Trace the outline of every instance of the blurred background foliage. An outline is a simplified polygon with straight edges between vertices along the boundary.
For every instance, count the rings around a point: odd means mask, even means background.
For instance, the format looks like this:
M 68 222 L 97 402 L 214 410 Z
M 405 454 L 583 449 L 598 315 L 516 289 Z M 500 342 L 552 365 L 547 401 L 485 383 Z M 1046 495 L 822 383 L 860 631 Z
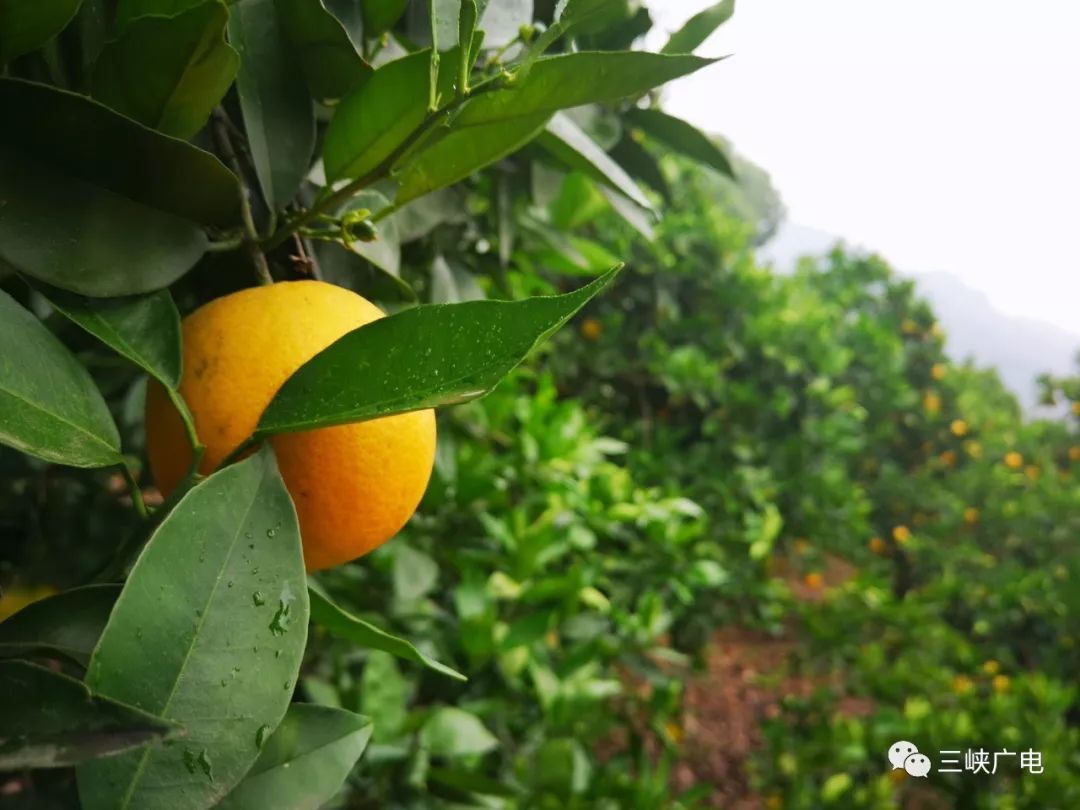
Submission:
M 1080 805 L 1076 542 L 1080 535 L 1080 377 L 1041 379 L 1044 401 L 1066 409 L 1063 419 L 1028 421 L 994 373 L 953 362 L 931 308 L 879 258 L 840 252 L 806 259 L 794 274 L 777 274 L 754 257 L 783 219 L 783 205 L 765 173 L 719 139 L 704 142 L 666 120 L 655 97 L 611 107 L 583 107 L 565 116 L 625 170 L 626 178 L 543 137 L 525 152 L 385 218 L 373 243 L 315 245 L 316 272 L 395 308 L 421 302 L 564 292 L 622 259 L 629 265 L 616 287 L 489 398 L 442 412 L 436 475 L 420 511 L 400 537 L 369 557 L 318 577 L 339 603 L 470 676 L 467 684 L 319 633 L 309 649 L 300 688 L 305 699 L 371 715 L 375 740 L 334 805 L 345 808 L 486 808 L 828 807 L 1074 807 Z M 86 581 L 135 520 L 115 475 L 52 467 L 0 447 L 0 517 L 5 615 L 34 597 Z M 694 715 L 686 694 L 695 682 L 723 690 L 709 662 L 722 627 L 784 641 L 787 653 L 765 674 L 772 709 L 755 714 L 752 750 L 734 762 L 746 790 L 733 796 L 706 771 L 685 771 L 701 744 L 692 730 L 723 718 Z M 976 748 L 1042 751 L 1045 773 L 896 779 L 883 754 L 896 738 L 916 740 L 924 751 Z M 139 447 L 142 382 L 69 323 L 48 322 L 81 355 L 123 419 L 125 446 Z M 624 48 L 649 32 L 648 11 L 631 0 L 577 40 L 582 48 Z M 220 256 L 182 282 L 203 295 L 223 285 Z

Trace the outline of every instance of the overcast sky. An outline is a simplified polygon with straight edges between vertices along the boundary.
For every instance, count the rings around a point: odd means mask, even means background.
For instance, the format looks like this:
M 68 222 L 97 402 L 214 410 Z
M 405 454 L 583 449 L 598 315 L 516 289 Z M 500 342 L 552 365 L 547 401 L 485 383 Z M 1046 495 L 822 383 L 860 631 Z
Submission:
M 910 272 L 948 271 L 986 293 L 1001 311 L 1043 319 L 1080 334 L 1080 3 L 1069 0 L 906 0 L 740 0 L 735 16 L 698 52 L 710 55 L 733 54 L 730 59 L 668 86 L 667 108 L 703 128 L 728 135 L 740 152 L 769 171 L 789 210 L 790 221 L 828 231 L 882 253 L 894 266 Z M 672 30 L 712 0 L 650 0 L 653 15 L 663 29 Z

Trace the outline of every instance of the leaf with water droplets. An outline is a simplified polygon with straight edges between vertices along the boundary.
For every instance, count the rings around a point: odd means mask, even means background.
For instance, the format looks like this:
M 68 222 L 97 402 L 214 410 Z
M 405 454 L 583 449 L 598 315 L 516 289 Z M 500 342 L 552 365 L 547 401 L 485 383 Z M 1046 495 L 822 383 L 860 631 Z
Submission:
M 298 526 L 294 508 L 268 449 L 217 473 L 192 489 L 159 526 L 134 566 L 91 659 L 85 682 L 91 689 L 182 724 L 187 732 L 183 745 L 137 751 L 83 765 L 78 770 L 80 796 L 85 809 L 151 807 L 162 810 L 193 810 L 214 805 L 240 781 L 260 752 L 251 744 L 262 725 L 276 726 L 286 710 L 291 695 L 280 684 L 296 680 L 306 640 L 309 608 Z M 281 595 L 288 605 L 288 632 L 276 638 L 268 628 L 272 611 L 252 606 L 252 594 L 260 591 Z M 248 552 L 244 532 L 279 524 L 276 534 Z M 282 653 L 278 656 L 265 642 L 271 639 Z M 258 563 L 262 576 L 253 573 L 252 563 Z
M 393 414 L 464 402 L 485 395 L 520 362 L 614 279 L 621 268 L 617 267 L 585 286 L 565 295 L 510 301 L 482 301 L 414 307 L 351 331 L 310 360 L 286 381 L 264 412 L 253 440 L 260 440 L 273 435 L 367 420 Z
M 218 810 L 246 810 L 250 808 L 281 808 L 291 810 L 321 807 L 333 797 L 365 749 L 371 736 L 372 726 L 368 718 L 341 709 L 309 704 L 293 704 L 275 732 L 267 736 L 256 738 L 256 746 L 262 752 L 242 782 L 217 806 Z

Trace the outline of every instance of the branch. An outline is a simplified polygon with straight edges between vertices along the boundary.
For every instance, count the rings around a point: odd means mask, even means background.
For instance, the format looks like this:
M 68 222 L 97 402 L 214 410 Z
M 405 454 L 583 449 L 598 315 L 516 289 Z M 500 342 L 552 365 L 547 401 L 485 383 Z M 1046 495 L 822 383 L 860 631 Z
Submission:
M 229 131 L 231 124 L 223 108 L 217 107 L 213 113 L 214 124 L 213 129 L 216 142 L 224 158 L 242 185 L 241 202 L 241 210 L 245 234 L 243 243 L 255 268 L 257 276 L 261 284 L 268 285 L 274 282 L 265 256 L 260 246 L 260 237 L 255 225 L 249 197 L 249 190 L 244 180 L 245 176 L 231 139 Z

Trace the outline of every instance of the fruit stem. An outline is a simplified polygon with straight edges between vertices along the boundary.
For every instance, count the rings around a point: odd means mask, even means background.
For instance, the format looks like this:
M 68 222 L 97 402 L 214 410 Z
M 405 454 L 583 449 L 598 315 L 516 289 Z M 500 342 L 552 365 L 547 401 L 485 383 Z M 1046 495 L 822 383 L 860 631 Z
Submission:
M 145 519 L 149 516 L 142 492 L 130 463 L 125 459 L 120 466 L 122 474 L 130 491 L 133 505 L 140 518 Z
M 179 392 L 170 386 L 166 386 L 166 393 L 181 418 L 192 452 L 192 458 L 184 479 L 186 481 L 195 477 L 206 449 L 199 439 L 194 422 L 193 416 Z
M 260 247 L 260 236 L 256 227 L 250 201 L 250 191 L 245 180 L 245 176 L 232 142 L 229 130 L 230 122 L 224 110 L 220 106 L 215 109 L 213 116 L 214 122 L 213 130 L 218 147 L 229 166 L 236 176 L 241 187 L 240 201 L 244 232 L 243 244 L 247 251 L 254 267 L 260 284 L 267 285 L 274 283 L 265 255 Z

